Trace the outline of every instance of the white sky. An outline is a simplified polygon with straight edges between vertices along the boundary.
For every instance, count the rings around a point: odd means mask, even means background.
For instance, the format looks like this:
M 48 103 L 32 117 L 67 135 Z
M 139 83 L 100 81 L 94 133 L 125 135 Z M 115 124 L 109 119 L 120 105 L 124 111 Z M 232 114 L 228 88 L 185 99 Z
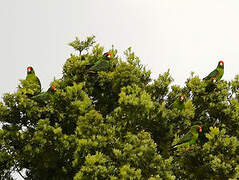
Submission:
M 14 92 L 19 83 L 19 79 L 24 79 L 26 75 L 26 66 L 32 65 L 41 81 L 44 91 L 48 86 L 54 77 L 61 78 L 62 66 L 65 61 L 73 51 L 67 44 L 75 39 L 75 35 L 82 39 L 91 35 L 95 35 L 97 42 L 106 47 L 106 51 L 113 45 L 122 54 L 130 45 L 143 62 L 152 72 L 155 79 L 159 73 L 162 73 L 170 69 L 176 84 L 182 85 L 189 76 L 191 71 L 193 71 L 202 78 L 215 68 L 219 60 L 225 61 L 225 71 L 223 79 L 228 80 L 233 79 L 235 75 L 239 73 L 239 25 L 238 21 L 239 17 L 239 0 L 121 0 L 119 1 L 107 0 L 16 0 L 0 0 L 0 47 L 1 51 L 0 56 L 0 80 L 1 84 L 0 95 L 6 92 Z
M 239 52 L 238 48 L 239 40 L 239 27 L 238 23 L 239 13 L 239 0 L 233 0 L 131 0 L 122 0 L 118 1 L 106 0 L 102 0 L 98 1 L 90 0 L 85 1 L 81 0 L 43 0 L 39 1 L 35 0 L 15 0 L 3 1 L 0 1 L 0 20 L 1 24 L 0 33 L 0 46 L 1 50 L 0 57 L 0 80 L 1 84 L 0 93 L 11 92 L 15 91 L 20 79 L 24 79 L 26 75 L 26 66 L 32 65 L 41 81 L 44 90 L 46 89 L 54 77 L 61 78 L 62 66 L 65 61 L 73 51 L 67 44 L 75 39 L 75 35 L 82 39 L 91 35 L 95 35 L 97 41 L 108 49 L 113 45 L 119 50 L 121 55 L 130 45 L 143 62 L 152 71 L 154 79 L 160 74 L 170 69 L 176 84 L 182 85 L 189 76 L 192 70 L 202 78 L 216 67 L 218 60 L 222 59 L 225 63 L 225 73 L 223 78 L 230 81 L 238 72 L 237 67 L 239 67 Z

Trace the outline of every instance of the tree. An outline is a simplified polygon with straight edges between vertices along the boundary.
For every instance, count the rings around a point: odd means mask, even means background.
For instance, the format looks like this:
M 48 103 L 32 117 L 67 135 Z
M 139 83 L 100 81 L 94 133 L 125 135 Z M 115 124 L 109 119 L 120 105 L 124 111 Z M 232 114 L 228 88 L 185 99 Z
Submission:
M 88 51 L 89 47 L 91 47 L 95 42 L 95 36 L 89 36 L 91 37 L 86 37 L 88 38 L 84 41 L 80 41 L 78 37 L 76 37 L 76 39 L 72 42 L 68 44 L 73 47 L 75 50 L 79 51 L 79 55 L 81 55 L 82 51 Z
M 43 104 L 26 95 L 24 87 L 21 83 L 18 90 L 14 93 L 8 93 L 3 96 L 3 100 L 0 104 L 0 121 L 2 125 L 0 131 L 0 170 L 1 178 L 11 179 L 11 173 L 15 171 L 20 173 L 27 179 L 151 179 L 237 179 L 239 175 L 239 130 L 239 75 L 229 82 L 220 80 L 212 91 L 207 91 L 208 84 L 194 75 L 187 79 L 184 87 L 172 85 L 173 80 L 169 71 L 159 75 L 157 79 L 151 80 L 149 71 L 141 64 L 139 59 L 129 47 L 125 52 L 125 60 L 117 56 L 117 49 L 111 48 L 110 70 L 106 72 L 102 71 L 95 73 L 87 73 L 87 69 L 101 58 L 105 49 L 96 43 L 93 36 L 82 42 L 78 38 L 69 45 L 80 51 L 80 55 L 72 55 L 66 61 L 63 67 L 63 75 L 61 79 L 55 80 L 50 85 L 57 87 L 53 98 Z M 203 126 L 203 133 L 200 133 L 197 143 L 189 149 L 182 147 L 171 149 L 172 145 L 194 125 L 199 123 Z M 178 98 L 183 95 L 186 99 L 179 104 Z M 85 49 L 87 54 L 82 54 Z

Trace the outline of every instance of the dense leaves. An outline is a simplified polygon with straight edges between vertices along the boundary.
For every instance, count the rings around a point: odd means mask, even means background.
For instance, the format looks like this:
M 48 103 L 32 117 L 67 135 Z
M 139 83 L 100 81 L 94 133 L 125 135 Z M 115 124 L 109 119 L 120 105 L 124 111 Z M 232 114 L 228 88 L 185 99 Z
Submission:
M 141 64 L 139 59 L 130 48 L 125 51 L 125 56 L 120 58 L 116 49 L 105 50 L 97 44 L 92 36 L 81 42 L 78 38 L 70 44 L 75 50 L 79 51 L 79 55 L 71 55 L 66 61 L 63 67 L 63 75 L 61 79 L 54 80 L 49 87 L 56 86 L 56 91 L 45 99 L 46 92 L 40 93 L 36 98 L 28 95 L 32 88 L 25 80 L 21 80 L 17 91 L 13 94 L 8 93 L 3 95 L 3 102 L 0 102 L 0 120 L 1 124 L 0 135 L 0 179 L 10 179 L 13 172 L 21 174 L 26 179 L 151 179 L 239 179 L 239 75 L 229 82 L 221 80 L 211 86 L 211 81 L 204 81 L 192 74 L 186 81 L 184 87 L 172 84 L 173 79 L 168 72 L 158 74 L 158 78 L 152 81 L 150 77 L 150 72 Z M 199 134 L 197 142 L 188 149 L 184 147 L 170 148 L 196 124 L 202 124 L 203 132 Z M 90 73 L 87 70 L 103 57 L 104 52 L 110 52 L 110 65 L 107 70 Z

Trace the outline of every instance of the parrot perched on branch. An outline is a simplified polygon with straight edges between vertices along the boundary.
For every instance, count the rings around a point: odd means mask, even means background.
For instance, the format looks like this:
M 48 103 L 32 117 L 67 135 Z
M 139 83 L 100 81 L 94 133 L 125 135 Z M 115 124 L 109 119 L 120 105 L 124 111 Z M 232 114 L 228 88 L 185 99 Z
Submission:
M 105 52 L 107 53 L 104 53 L 102 58 L 99 60 L 92 66 L 87 70 L 85 71 L 91 73 L 96 73 L 100 71 L 108 71 L 110 67 L 110 59 L 111 53 L 109 52 Z
M 41 84 L 39 79 L 35 74 L 35 73 L 34 69 L 30 66 L 28 67 L 27 68 L 26 84 L 27 93 L 26 94 L 31 97 L 32 96 L 39 94 L 41 91 Z
M 212 78 L 216 78 L 217 81 L 219 81 L 222 77 L 224 73 L 224 63 L 223 61 L 219 61 L 217 68 L 209 74 L 209 75 L 202 79 L 205 80 L 211 80 Z
M 179 141 L 179 142 L 172 146 L 172 149 L 177 147 L 181 147 L 181 146 L 189 148 L 191 145 L 195 144 L 196 140 L 197 140 L 199 135 L 198 132 L 202 132 L 202 126 L 198 125 L 194 125 L 190 128 L 189 132 L 184 135 Z

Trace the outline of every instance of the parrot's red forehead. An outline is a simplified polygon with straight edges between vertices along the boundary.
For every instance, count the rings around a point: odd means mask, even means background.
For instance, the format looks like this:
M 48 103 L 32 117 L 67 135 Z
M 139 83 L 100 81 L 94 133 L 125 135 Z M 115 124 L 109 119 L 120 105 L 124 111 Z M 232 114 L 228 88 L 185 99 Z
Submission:
M 225 63 L 223 61 L 219 61 L 219 63 Z
M 212 80 L 216 80 L 216 78 L 212 78 Z
M 55 88 L 57 87 L 53 86 L 50 88 L 54 91 L 57 89 Z
M 30 66 L 28 67 L 26 68 L 28 69 L 32 69 L 32 67 Z
M 198 126 L 200 133 L 202 130 L 202 126 Z
M 109 56 L 113 53 L 108 52 L 107 55 Z

